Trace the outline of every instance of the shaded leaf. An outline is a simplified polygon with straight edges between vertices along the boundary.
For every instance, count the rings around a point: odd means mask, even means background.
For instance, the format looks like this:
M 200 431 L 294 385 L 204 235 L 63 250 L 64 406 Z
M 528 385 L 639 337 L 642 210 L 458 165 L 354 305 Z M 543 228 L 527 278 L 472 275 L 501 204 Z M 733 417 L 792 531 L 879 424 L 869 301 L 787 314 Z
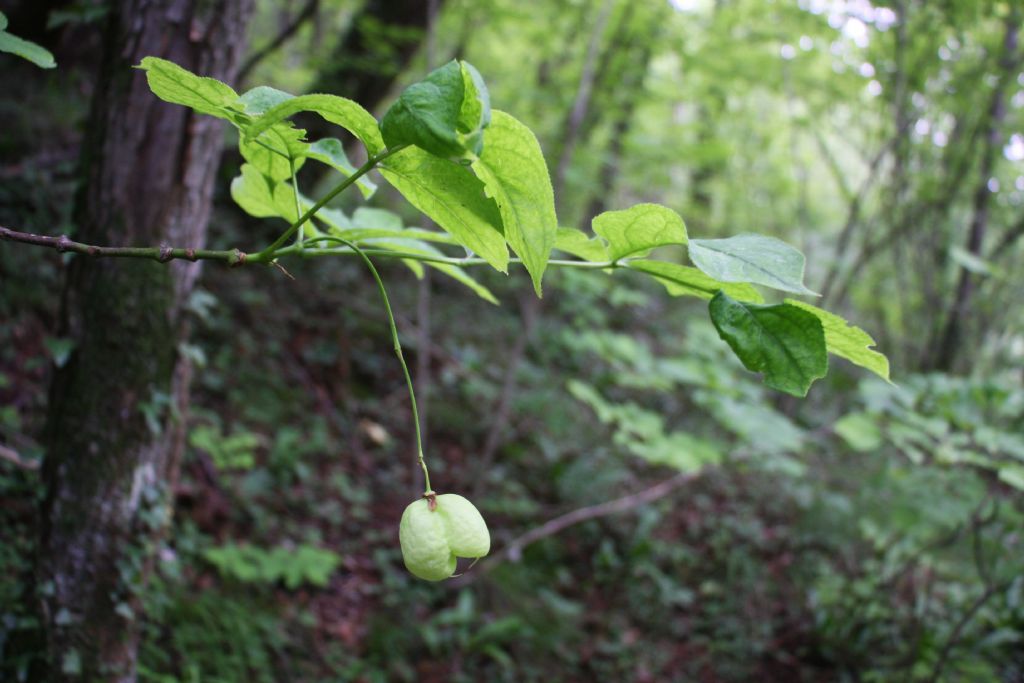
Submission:
M 811 313 L 789 304 L 759 305 L 736 301 L 720 291 L 709 303 L 711 319 L 721 338 L 727 342 L 748 370 L 762 373 L 767 386 L 798 396 L 804 396 L 814 380 L 824 376 L 828 367 L 824 331 L 818 318 Z
M 761 235 L 745 234 L 723 239 L 692 239 L 688 246 L 690 258 L 697 267 L 715 279 L 727 282 L 747 282 L 760 284 L 776 289 L 801 294 L 816 294 L 803 285 L 805 258 L 800 251 L 778 239 Z
M 391 148 L 403 145 L 414 145 L 439 157 L 456 159 L 481 153 L 481 131 L 488 125 L 490 117 L 489 95 L 480 73 L 467 63 L 454 60 L 429 73 L 424 79 L 407 87 L 382 118 L 381 131 L 385 143 Z
M 855 412 L 845 415 L 834 423 L 834 431 L 854 450 L 860 452 L 874 451 L 882 446 L 882 434 L 877 422 L 870 414 L 863 412 Z
M 56 67 L 56 63 L 51 52 L 37 44 L 14 35 L 3 30 L 7 25 L 7 19 L 0 12 L 0 52 L 6 52 L 28 60 L 40 68 L 49 69 Z
M 238 103 L 242 105 L 246 114 L 253 116 L 261 116 L 275 106 L 294 98 L 292 94 L 267 86 L 259 86 L 248 91 L 239 97 Z
M 347 177 L 355 173 L 356 169 L 347 158 L 341 141 L 335 138 L 325 138 L 308 145 L 304 153 L 306 157 L 317 160 L 330 166 Z M 369 198 L 376 192 L 377 186 L 365 173 L 355 182 L 364 198 Z

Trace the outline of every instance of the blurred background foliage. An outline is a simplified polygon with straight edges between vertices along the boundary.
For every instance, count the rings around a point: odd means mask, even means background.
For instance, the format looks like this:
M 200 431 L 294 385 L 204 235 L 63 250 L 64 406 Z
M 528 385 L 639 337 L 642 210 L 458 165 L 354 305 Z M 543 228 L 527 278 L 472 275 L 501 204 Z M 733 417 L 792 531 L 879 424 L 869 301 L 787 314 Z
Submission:
M 178 510 L 148 587 L 140 677 L 144 681 L 861 681 L 1024 681 L 1024 306 L 1024 91 L 1019 4 L 989 0 L 727 0 L 520 2 L 509 0 L 438 0 L 433 31 L 422 2 L 335 0 L 283 3 L 261 0 L 250 30 L 250 54 L 239 89 L 265 83 L 291 92 L 326 91 L 354 98 L 378 114 L 432 62 L 465 57 L 485 75 L 496 107 L 512 112 L 536 131 L 548 156 L 562 224 L 587 229 L 594 214 L 644 200 L 667 204 L 707 237 L 754 231 L 786 238 L 809 254 L 808 284 L 831 306 L 874 334 L 893 363 L 893 386 L 838 362 L 803 402 L 774 394 L 737 364 L 696 305 L 627 275 L 552 272 L 543 303 L 532 299 L 525 275 L 476 274 L 502 303 L 496 307 L 439 278 L 420 280 L 399 264 L 381 263 L 426 408 L 426 440 L 438 489 L 471 495 L 491 525 L 495 552 L 461 578 L 437 586 L 412 579 L 401 566 L 396 529 L 403 507 L 417 494 L 407 401 L 371 279 L 357 261 L 289 261 L 289 273 L 208 266 L 192 301 L 193 337 L 184 348 L 198 364 L 186 464 L 174 490 Z M 29 586 L 39 499 L 38 446 L 50 373 L 68 351 L 54 330 L 66 260 L 54 254 L 10 245 L 0 250 L 0 438 L 0 678 L 17 681 L 29 656 L 16 644 L 35 628 Z M 68 208 L 77 184 L 75 166 L 104 13 L 101 3 L 79 1 L 5 8 L 13 30 L 54 50 L 60 68 L 44 74 L 5 58 L 1 75 L 0 222 L 31 231 L 74 234 Z M 224 154 L 211 237 L 214 248 L 264 244 L 279 228 L 242 215 L 226 192 L 241 159 Z M 371 205 L 421 220 L 396 194 L 381 189 Z M 331 178 L 302 177 L 310 189 Z

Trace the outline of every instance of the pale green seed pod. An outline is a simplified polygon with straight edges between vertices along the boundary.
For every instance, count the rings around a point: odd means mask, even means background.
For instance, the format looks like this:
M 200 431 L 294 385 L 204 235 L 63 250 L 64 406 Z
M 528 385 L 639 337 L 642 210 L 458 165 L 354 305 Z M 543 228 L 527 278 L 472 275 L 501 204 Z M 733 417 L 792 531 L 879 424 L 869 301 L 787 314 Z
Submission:
M 490 539 L 486 524 L 477 509 L 464 497 L 454 494 L 435 495 L 433 510 L 427 499 L 420 499 L 408 505 L 402 516 L 399 533 L 402 553 L 406 568 L 415 576 L 430 581 L 439 581 L 454 575 L 457 557 L 478 558 L 486 555 L 490 548 Z
M 444 517 L 450 550 L 456 557 L 477 558 L 486 556 L 490 549 L 490 538 L 486 523 L 477 509 L 468 499 L 456 494 L 443 494 L 436 497 L 438 510 Z

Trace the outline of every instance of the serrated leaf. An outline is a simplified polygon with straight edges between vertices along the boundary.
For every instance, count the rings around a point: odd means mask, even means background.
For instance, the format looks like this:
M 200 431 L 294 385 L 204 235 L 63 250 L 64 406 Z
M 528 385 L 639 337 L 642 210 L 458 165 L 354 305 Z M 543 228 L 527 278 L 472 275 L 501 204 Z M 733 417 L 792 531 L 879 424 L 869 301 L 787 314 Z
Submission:
M 467 63 L 454 60 L 429 73 L 424 79 L 407 87 L 382 118 L 381 131 L 385 143 L 392 148 L 402 145 L 414 145 L 442 158 L 457 159 L 481 153 L 481 132 L 488 124 L 490 113 L 489 94 L 477 70 Z
M 384 144 L 375 118 L 361 106 L 352 100 L 328 94 L 310 94 L 287 99 L 270 108 L 261 116 L 245 127 L 244 132 L 251 137 L 256 137 L 269 128 L 295 114 L 305 111 L 316 113 L 326 120 L 346 129 L 362 141 L 371 157 L 384 149 Z
M 189 107 L 198 112 L 226 119 L 233 119 L 234 107 L 238 99 L 237 93 L 227 84 L 212 78 L 198 76 L 170 61 L 154 57 L 144 57 L 138 67 L 146 72 L 147 81 L 152 92 L 159 98 L 168 102 Z
M 308 146 L 303 140 L 306 131 L 292 127 L 290 123 L 282 123 L 271 127 L 258 137 L 242 137 L 239 141 L 239 150 L 244 159 L 261 173 L 275 182 L 290 178 L 293 162 L 296 171 L 302 166 Z
M 627 268 L 647 273 L 664 286 L 670 295 L 675 296 L 688 295 L 710 300 L 718 291 L 723 291 L 729 296 L 740 301 L 763 303 L 763 298 L 758 290 L 748 283 L 728 283 L 715 280 L 698 269 L 670 262 L 651 260 L 628 261 Z
M 876 343 L 870 335 L 860 328 L 852 325 L 839 316 L 809 304 L 786 298 L 786 303 L 796 306 L 813 314 L 819 319 L 823 327 L 828 351 L 876 374 L 886 380 L 890 380 L 889 362 L 885 355 L 871 349 Z
M 519 256 L 530 275 L 538 297 L 542 292 L 542 280 L 558 228 L 553 191 L 546 164 L 539 144 L 531 130 L 512 116 L 495 109 L 490 126 L 484 131 L 484 147 L 481 155 L 472 164 L 472 169 L 484 184 L 488 195 L 494 199 L 500 212 L 506 241 Z
M 582 231 L 574 228 L 558 227 L 556 234 L 554 248 L 588 261 L 595 262 L 602 262 L 609 261 L 607 245 L 601 237 L 591 237 Z
M 341 141 L 335 138 L 324 138 L 309 145 L 304 153 L 306 157 L 325 163 L 347 177 L 355 173 L 356 169 L 347 158 Z M 369 199 L 375 192 L 378 186 L 364 174 L 355 182 L 364 198 Z
M 727 342 L 748 370 L 762 373 L 767 386 L 798 396 L 805 396 L 813 381 L 826 375 L 828 366 L 824 330 L 818 318 L 811 313 L 789 304 L 759 305 L 736 301 L 720 291 L 709 303 L 711 319 L 721 338 Z
M 750 282 L 793 293 L 816 295 L 803 284 L 805 258 L 799 250 L 776 238 L 753 234 L 744 234 L 724 239 L 693 239 L 688 243 L 689 256 L 696 266 L 715 279 L 727 282 Z
M 56 63 L 51 52 L 37 44 L 14 35 L 3 30 L 8 25 L 5 16 L 0 23 L 0 52 L 6 52 L 28 60 L 40 68 L 49 69 L 56 67 Z
M 631 256 L 645 256 L 655 247 L 677 244 L 685 244 L 687 240 L 687 232 L 682 218 L 675 212 L 661 205 L 646 203 L 637 205 L 625 210 L 603 212 L 594 218 L 592 224 L 594 232 L 604 238 L 608 243 L 608 249 L 611 261 Z
M 417 147 L 408 147 L 386 159 L 380 166 L 382 175 L 412 204 L 455 238 L 461 244 L 482 258 L 499 271 L 507 272 L 509 256 L 502 230 L 501 216 L 495 203 L 486 197 L 483 184 L 467 168 L 433 155 Z

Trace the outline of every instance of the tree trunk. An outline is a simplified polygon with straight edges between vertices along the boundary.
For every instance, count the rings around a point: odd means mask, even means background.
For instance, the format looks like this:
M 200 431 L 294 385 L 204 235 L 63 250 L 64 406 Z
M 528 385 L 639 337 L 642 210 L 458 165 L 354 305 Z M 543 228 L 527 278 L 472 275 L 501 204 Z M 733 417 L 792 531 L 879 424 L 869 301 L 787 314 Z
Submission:
M 988 120 L 979 172 L 979 178 L 974 194 L 973 211 L 965 250 L 973 256 L 981 256 L 987 230 L 991 193 L 989 185 L 995 162 L 1002 144 L 1002 128 L 1006 115 L 1007 88 L 1019 69 L 1021 57 L 1018 51 L 1019 14 L 1015 12 L 1007 16 L 999 79 L 993 91 L 988 111 Z M 935 345 L 935 358 L 930 369 L 948 372 L 953 370 L 962 346 L 963 332 L 962 328 L 967 322 L 975 287 L 975 278 L 968 268 L 964 267 L 960 269 L 953 300 L 950 305 L 938 341 Z
M 64 301 L 63 335 L 73 340 L 75 350 L 53 381 L 45 439 L 44 477 L 46 486 L 37 575 L 48 654 L 46 680 L 135 681 L 140 602 L 158 536 L 168 521 L 183 442 L 190 367 L 176 350 L 187 334 L 182 308 L 198 273 L 198 264 L 75 257 L 70 267 Z M 199 3 L 188 0 L 122 0 L 112 3 L 103 62 L 82 154 L 83 184 L 75 205 L 77 237 L 96 244 L 203 245 L 223 131 L 218 121 L 160 101 L 149 92 L 143 73 L 130 68 L 148 54 L 168 58 L 197 73 L 232 81 L 239 61 L 251 0 Z

